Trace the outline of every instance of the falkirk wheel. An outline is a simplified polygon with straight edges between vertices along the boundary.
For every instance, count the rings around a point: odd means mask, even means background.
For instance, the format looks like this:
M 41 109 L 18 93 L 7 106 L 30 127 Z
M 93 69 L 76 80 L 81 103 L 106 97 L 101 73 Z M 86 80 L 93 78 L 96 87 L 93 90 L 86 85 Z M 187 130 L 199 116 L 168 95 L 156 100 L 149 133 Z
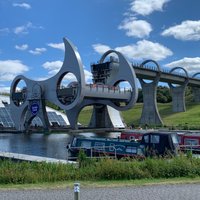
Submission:
M 93 111 L 89 126 L 95 128 L 112 127 L 112 119 L 113 115 L 110 114 L 109 109 L 121 111 L 129 109 L 136 103 L 138 92 L 136 81 L 136 76 L 134 70 L 131 65 L 122 54 L 114 50 L 110 50 L 103 54 L 98 63 L 91 66 L 93 77 L 93 84 L 86 84 L 85 79 L 83 65 L 79 54 L 76 48 L 68 39 L 64 38 L 65 52 L 65 56 L 63 64 L 58 73 L 49 79 L 42 81 L 31 80 L 22 75 L 17 76 L 13 81 L 11 86 L 10 105 L 11 116 L 15 124 L 16 129 L 22 131 L 28 130 L 31 123 L 34 117 L 38 116 L 41 120 L 45 129 L 48 130 L 50 127 L 46 109 L 46 100 L 58 106 L 65 111 L 72 129 L 77 129 L 78 127 L 77 122 L 80 111 L 86 106 L 93 105 Z M 61 83 L 64 77 L 71 72 L 76 78 L 76 82 L 72 82 L 66 87 L 62 87 Z M 120 89 L 119 84 L 123 81 L 128 82 L 131 87 L 129 90 L 123 89 L 125 90 Z M 18 85 L 20 81 L 24 81 L 26 83 L 26 87 L 22 91 L 18 91 Z M 108 61 L 107 57 L 114 54 L 118 57 L 116 62 L 113 58 Z

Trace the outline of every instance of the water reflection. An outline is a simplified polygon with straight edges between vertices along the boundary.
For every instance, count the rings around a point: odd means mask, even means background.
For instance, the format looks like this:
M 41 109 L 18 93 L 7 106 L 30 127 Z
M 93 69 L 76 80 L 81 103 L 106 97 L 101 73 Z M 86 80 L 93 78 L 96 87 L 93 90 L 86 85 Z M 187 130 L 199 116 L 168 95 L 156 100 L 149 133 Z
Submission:
M 19 153 L 31 155 L 41 156 L 54 158 L 63 159 L 67 159 L 67 152 L 66 147 L 68 143 L 69 143 L 73 136 L 68 134 L 55 133 L 51 134 L 39 134 L 41 133 L 33 134 L 18 134 L 4 133 L 6 134 L 0 133 L 0 151 L 5 151 L 15 153 Z M 120 134 L 118 133 L 101 133 L 97 134 L 93 133 L 80 133 L 79 135 L 90 137 L 116 137 Z

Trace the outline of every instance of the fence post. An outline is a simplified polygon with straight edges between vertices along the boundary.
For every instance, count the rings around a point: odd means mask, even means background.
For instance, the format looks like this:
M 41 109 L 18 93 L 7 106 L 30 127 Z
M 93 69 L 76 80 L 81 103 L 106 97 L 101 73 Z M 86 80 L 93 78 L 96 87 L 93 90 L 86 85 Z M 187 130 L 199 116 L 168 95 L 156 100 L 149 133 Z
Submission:
M 117 157 L 116 152 L 117 154 L 116 149 L 114 146 L 115 154 L 115 160 Z
M 90 157 L 92 158 L 93 157 L 92 146 L 91 148 Z
M 74 183 L 74 200 L 80 200 L 80 197 L 79 199 L 80 195 L 80 183 Z
M 69 159 L 69 148 L 67 148 L 67 162 Z

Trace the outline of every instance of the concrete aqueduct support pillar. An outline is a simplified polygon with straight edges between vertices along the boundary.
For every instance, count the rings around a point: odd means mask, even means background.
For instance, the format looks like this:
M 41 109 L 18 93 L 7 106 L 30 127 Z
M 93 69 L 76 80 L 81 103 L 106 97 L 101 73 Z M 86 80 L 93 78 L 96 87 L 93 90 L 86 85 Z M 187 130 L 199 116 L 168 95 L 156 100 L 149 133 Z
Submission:
M 186 75 L 186 77 L 185 81 L 183 85 L 179 86 L 176 87 L 171 84 L 173 83 L 168 83 L 169 86 L 171 91 L 172 97 L 172 108 L 173 112 L 184 112 L 186 111 L 185 102 L 185 91 L 189 81 L 189 77 L 187 72 L 184 68 L 180 67 L 175 67 L 170 70 L 170 74 L 171 73 L 175 70 L 180 69 L 184 71 Z
M 141 68 L 142 67 L 149 62 L 153 62 L 157 67 L 158 71 L 157 75 L 154 80 L 153 82 L 149 83 L 144 82 L 144 80 L 143 79 L 139 79 L 140 82 L 142 87 L 143 99 L 143 106 L 142 113 L 140 121 L 140 124 L 155 125 L 162 125 L 163 123 L 158 111 L 157 104 L 156 96 L 157 92 L 157 86 L 160 79 L 161 72 L 159 64 L 153 60 L 146 60 L 141 64 Z
M 89 126 L 90 127 L 94 128 L 95 127 L 111 127 L 113 126 L 110 119 L 107 109 L 107 106 L 103 105 L 94 105 L 93 111 L 91 119 Z
M 196 87 L 192 87 L 193 97 L 194 95 L 194 101 L 196 102 L 200 102 L 200 88 Z M 191 77 L 194 78 L 198 75 L 200 75 L 200 72 L 196 73 Z

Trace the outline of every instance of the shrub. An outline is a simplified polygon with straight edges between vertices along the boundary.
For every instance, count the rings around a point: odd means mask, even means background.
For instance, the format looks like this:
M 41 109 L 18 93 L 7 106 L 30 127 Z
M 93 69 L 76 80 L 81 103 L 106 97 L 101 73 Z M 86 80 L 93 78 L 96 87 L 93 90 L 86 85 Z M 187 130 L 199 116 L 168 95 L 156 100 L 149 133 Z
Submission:
M 193 177 L 200 176 L 200 159 L 189 156 L 181 155 L 178 157 L 170 158 L 147 158 L 141 161 L 134 159 L 119 160 L 111 159 L 107 158 L 98 160 L 93 160 L 86 158 L 82 151 L 79 156 L 79 160 L 80 164 L 78 168 L 77 165 L 56 164 L 44 163 L 15 162 L 0 160 L 0 184 L 6 184 L 10 183 L 15 184 L 49 182 L 71 180 L 130 180 L 146 178 L 163 178 L 186 177 Z

